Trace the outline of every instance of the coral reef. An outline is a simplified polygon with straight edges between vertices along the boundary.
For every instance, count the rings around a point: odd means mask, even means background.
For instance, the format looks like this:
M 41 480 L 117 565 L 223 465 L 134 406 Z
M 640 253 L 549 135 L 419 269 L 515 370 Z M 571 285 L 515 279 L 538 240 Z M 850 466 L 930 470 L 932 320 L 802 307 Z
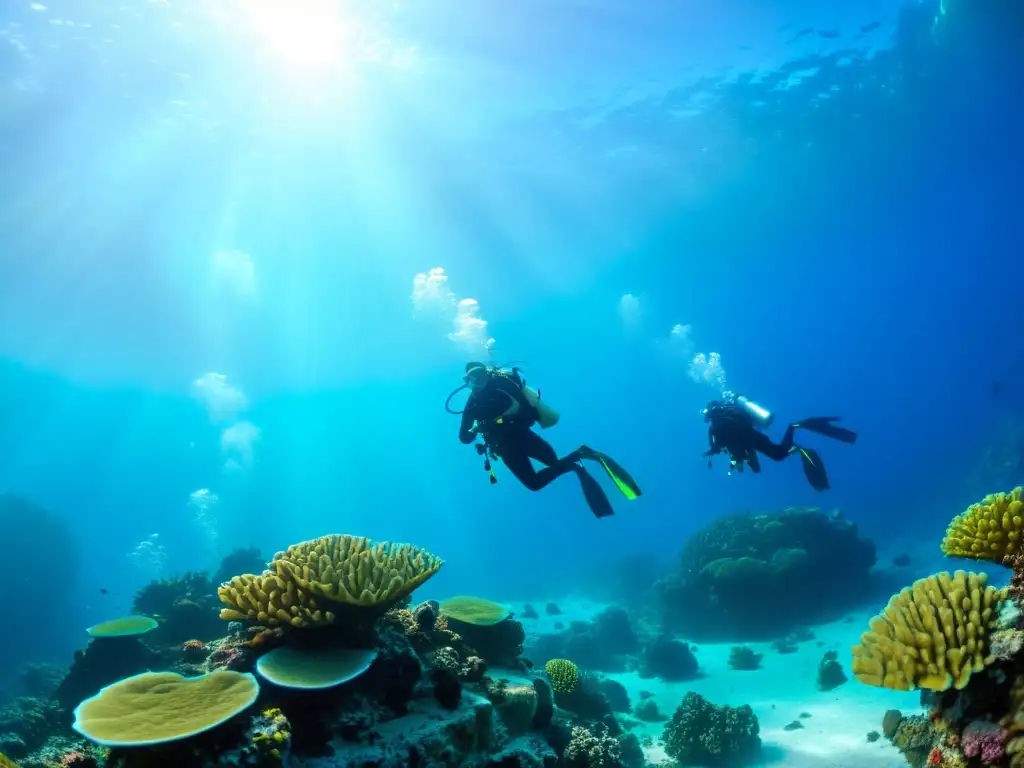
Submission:
M 988 495 L 981 501 L 970 506 L 950 523 L 941 545 L 943 552 L 948 556 L 970 558 L 1002 563 L 1008 558 L 1021 552 L 1024 541 L 1024 502 L 1022 496 L 1024 489 L 1018 487 L 1009 493 L 999 493 Z
M 472 654 L 481 658 L 490 666 L 497 666 L 515 669 L 523 669 L 519 658 L 523 651 L 523 644 L 525 640 L 525 632 L 521 623 L 511 617 L 494 624 L 479 624 L 465 623 L 451 616 L 447 617 L 447 628 L 461 637 L 462 641 L 472 650 Z
M 663 738 L 666 753 L 682 765 L 721 765 L 736 766 L 756 759 L 760 750 L 759 723 L 751 708 L 746 705 L 739 707 L 716 706 L 694 692 L 688 692 L 664 729 Z
M 376 650 L 339 648 L 330 646 L 309 648 L 282 646 L 262 655 L 257 662 L 256 670 L 263 679 L 282 687 L 312 690 L 334 687 L 352 680 L 367 671 L 377 656 Z
M 136 615 L 152 617 L 159 623 L 146 640 L 155 646 L 177 646 L 190 639 L 209 641 L 222 635 L 223 627 L 218 618 L 216 592 L 213 584 L 203 572 L 189 572 L 177 577 L 153 581 L 142 588 L 135 596 L 131 610 Z
M 572 727 L 571 736 L 563 754 L 563 764 L 569 768 L 617 768 L 621 755 L 618 741 L 609 735 L 606 729 L 596 732 L 581 726 Z
M 164 626 L 162 614 L 155 612 L 159 626 L 143 636 L 97 636 L 80 652 L 50 699 L 30 702 L 42 710 L 37 736 L 21 732 L 13 745 L 24 768 L 152 768 L 162 766 L 279 768 L 326 758 L 339 765 L 407 766 L 411 764 L 486 767 L 580 765 L 643 766 L 639 740 L 624 733 L 613 712 L 631 709 L 624 687 L 614 681 L 582 673 L 568 659 L 553 660 L 542 673 L 518 657 L 524 637 L 522 625 L 501 611 L 479 610 L 493 604 L 478 598 L 465 623 L 433 601 L 410 608 L 404 584 L 424 578 L 415 563 L 434 563 L 408 548 L 359 547 L 347 575 L 330 580 L 330 548 L 308 548 L 318 567 L 287 565 L 279 557 L 262 576 L 228 582 L 261 587 L 262 594 L 251 592 L 245 618 L 259 623 L 219 622 L 220 636 L 209 639 L 192 636 L 171 645 L 149 643 Z M 140 602 L 173 604 L 203 578 L 191 575 L 185 579 L 155 582 L 140 593 Z M 626 614 L 610 611 L 592 626 L 624 651 L 636 645 Z M 302 594 L 324 619 L 329 609 L 333 622 L 292 622 Z M 353 588 L 365 604 L 348 603 L 324 596 L 330 583 Z M 22 727 L 34 720 L 26 714 L 27 703 L 10 717 Z M 376 556 L 398 564 L 388 574 L 374 569 Z M 265 608 L 287 609 L 287 622 Z M 260 687 L 254 672 L 269 682 Z
M 833 690 L 849 680 L 848 679 L 841 664 L 838 660 L 838 653 L 832 650 L 825 653 L 818 666 L 816 683 L 818 690 L 827 692 Z
M 953 575 L 944 572 L 919 580 L 893 597 L 883 613 L 870 621 L 870 630 L 862 635 L 861 644 L 853 648 L 853 671 L 860 682 L 898 690 L 964 688 L 972 674 L 984 668 L 988 655 L 988 637 L 995 629 L 999 601 L 1005 598 L 1003 592 L 987 585 L 987 575 L 958 571 Z
M 403 598 L 438 571 L 443 561 L 427 552 L 407 544 L 373 543 L 368 538 L 345 535 L 329 535 L 290 546 L 287 550 L 277 553 L 266 571 L 259 575 L 247 574 L 236 576 L 218 588 L 218 597 L 229 607 L 220 611 L 221 618 L 230 621 L 252 620 L 266 626 L 290 625 L 296 627 L 333 625 L 339 605 L 368 607 L 393 604 Z
M 755 652 L 747 646 L 738 646 L 731 649 L 728 663 L 732 669 L 744 671 L 752 671 L 760 669 L 763 655 Z
M 1020 592 L 989 587 L 986 576 L 957 572 L 956 576 L 941 574 L 923 579 L 892 599 L 898 608 L 873 619 L 872 629 L 861 638 L 869 642 L 854 648 L 854 673 L 859 681 L 904 690 L 914 687 L 932 689 L 921 699 L 929 714 L 905 717 L 896 709 L 884 713 L 881 733 L 902 752 L 911 766 L 1022 768 L 1024 764 L 1024 661 L 1020 622 Z M 1010 494 L 993 494 L 958 516 L 951 523 L 941 547 L 947 555 L 999 562 L 1014 568 L 1022 561 L 1016 534 L 1020 528 L 1020 489 Z
M 59 727 L 60 713 L 54 702 L 34 697 L 19 697 L 0 708 L 0 752 L 14 759 L 21 758 L 43 745 L 49 733 Z
M 635 708 L 635 714 L 638 719 L 648 722 L 658 722 L 666 720 L 668 717 L 659 711 L 656 701 L 652 698 L 647 698 L 640 701 Z
M 55 698 L 61 708 L 69 712 L 80 702 L 94 695 L 102 688 L 119 680 L 141 672 L 160 668 L 163 664 L 160 655 L 153 651 L 139 637 L 117 637 L 113 638 L 97 638 L 90 641 L 86 649 L 75 652 L 73 663 L 55 693 Z
M 259 695 L 259 687 L 253 675 L 221 670 L 199 677 L 187 678 L 171 673 L 142 673 L 104 688 L 95 696 L 82 702 L 75 710 L 74 730 L 96 743 L 111 746 L 143 746 L 178 740 L 210 730 L 251 706 Z
M 229 580 L 235 575 L 245 573 L 253 573 L 262 571 L 266 565 L 266 559 L 257 547 L 249 547 L 245 548 L 238 548 L 228 553 L 222 560 L 216 572 L 212 578 L 212 584 L 216 586 Z
M 644 678 L 657 677 L 670 682 L 690 680 L 698 676 L 699 664 L 690 646 L 686 643 L 661 635 L 649 644 L 642 655 L 639 672 L 640 676 Z
M 551 659 L 545 666 L 545 671 L 549 678 L 552 689 L 557 693 L 571 693 L 577 686 L 579 682 L 579 670 L 573 662 L 563 659 Z
M 440 602 L 438 611 L 439 615 L 467 624 L 482 626 L 489 626 L 505 621 L 510 613 L 506 606 L 483 598 L 467 596 L 456 596 Z
M 132 615 L 111 620 L 89 627 L 86 631 L 91 637 L 102 637 L 106 638 L 134 636 L 144 634 L 157 628 L 158 624 L 156 620 L 146 616 Z
M 437 572 L 443 564 L 442 560 L 426 551 L 407 544 L 373 543 L 367 538 L 345 535 L 330 535 L 290 546 L 287 550 L 276 554 L 270 565 L 289 570 L 302 590 L 332 601 L 363 606 L 372 606 L 394 602 L 407 595 Z
M 871 589 L 870 571 L 876 560 L 874 544 L 860 537 L 855 526 L 836 512 L 828 515 L 816 509 L 795 508 L 772 514 L 730 516 L 717 520 L 689 539 L 681 554 L 679 571 L 658 583 L 665 627 L 698 640 L 750 640 L 778 636 L 803 623 L 831 618 L 863 598 Z
M 572 621 L 569 627 L 557 633 L 538 634 L 531 637 L 525 654 L 536 663 L 543 664 L 553 658 L 568 657 L 584 668 L 606 672 L 618 672 L 633 668 L 636 664 L 635 656 L 640 649 L 641 643 L 625 610 L 612 606 L 600 612 L 590 621 Z
M 599 692 L 605 697 L 612 711 L 628 713 L 632 711 L 632 707 L 627 689 L 619 682 L 611 678 L 595 677 L 596 687 Z

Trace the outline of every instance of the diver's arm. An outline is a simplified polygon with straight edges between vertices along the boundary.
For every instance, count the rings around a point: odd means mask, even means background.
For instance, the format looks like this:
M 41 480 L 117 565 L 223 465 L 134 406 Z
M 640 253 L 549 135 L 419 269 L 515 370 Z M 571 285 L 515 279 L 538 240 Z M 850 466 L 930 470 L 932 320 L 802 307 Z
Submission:
M 713 425 L 709 425 L 708 432 L 708 436 L 709 450 L 702 455 L 707 456 L 715 455 L 720 452 L 720 448 L 716 444 L 715 434 Z
M 459 440 L 464 444 L 471 444 L 475 439 L 476 434 L 474 428 L 475 419 L 470 409 L 467 404 L 467 408 L 463 412 L 460 425 L 459 434 Z

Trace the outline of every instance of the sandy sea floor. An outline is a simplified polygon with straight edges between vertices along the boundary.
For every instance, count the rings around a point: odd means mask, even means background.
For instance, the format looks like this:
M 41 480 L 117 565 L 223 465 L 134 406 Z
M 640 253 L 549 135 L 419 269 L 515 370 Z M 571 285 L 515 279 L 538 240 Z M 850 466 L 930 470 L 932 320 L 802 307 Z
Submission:
M 759 718 L 763 748 L 762 765 L 792 768 L 901 768 L 907 764 L 902 755 L 883 738 L 872 743 L 866 739 L 869 731 L 880 731 L 883 713 L 892 707 L 909 714 L 921 711 L 918 694 L 877 689 L 857 682 L 850 671 L 850 649 L 875 613 L 868 609 L 848 615 L 853 619 L 812 627 L 815 638 L 799 644 L 796 653 L 780 654 L 767 643 L 744 643 L 763 656 L 761 670 L 739 671 L 729 668 L 728 657 L 733 644 L 695 644 L 702 677 L 687 682 L 669 683 L 656 679 L 641 679 L 635 671 L 606 675 L 624 685 L 635 707 L 643 690 L 652 694 L 662 714 L 671 715 L 686 692 L 694 691 L 716 704 L 736 705 L 749 704 Z M 592 602 L 558 602 L 563 615 L 521 620 L 528 633 L 556 632 L 557 621 L 566 626 L 573 620 L 588 620 L 606 606 Z M 850 680 L 828 693 L 816 689 L 816 671 L 822 655 L 829 649 L 836 649 Z M 659 742 L 664 723 L 642 723 L 632 731 L 642 738 L 650 735 L 655 743 L 645 750 L 649 761 L 655 764 L 668 760 Z M 784 726 L 798 720 L 804 728 L 786 731 Z M 522 604 L 511 604 L 518 617 L 522 617 Z

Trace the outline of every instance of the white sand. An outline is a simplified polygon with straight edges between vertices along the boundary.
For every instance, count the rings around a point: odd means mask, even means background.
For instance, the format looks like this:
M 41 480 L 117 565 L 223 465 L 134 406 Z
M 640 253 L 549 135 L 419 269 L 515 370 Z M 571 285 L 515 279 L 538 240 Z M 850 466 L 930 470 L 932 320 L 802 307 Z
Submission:
M 643 690 L 652 693 L 661 712 L 670 717 L 686 692 L 695 691 L 715 704 L 737 705 L 750 704 L 760 721 L 764 765 L 791 768 L 903 768 L 907 764 L 902 755 L 883 738 L 870 744 L 865 737 L 869 731 L 880 731 L 882 716 L 887 709 L 896 708 L 908 714 L 920 712 L 918 692 L 904 693 L 870 687 L 855 681 L 850 670 L 850 647 L 857 643 L 874 611 L 863 610 L 850 623 L 843 621 L 811 628 L 816 638 L 799 644 L 797 653 L 782 655 L 772 649 L 769 643 L 746 643 L 748 647 L 764 655 L 761 670 L 739 671 L 729 668 L 728 657 L 733 644 L 697 644 L 696 653 L 703 677 L 688 682 L 667 683 L 657 679 L 642 679 L 634 672 L 607 675 L 625 686 L 635 707 Z M 556 621 L 588 620 L 604 606 L 595 603 L 559 602 L 564 615 L 522 620 L 527 632 L 553 632 Z M 835 648 L 850 680 L 829 693 L 816 690 L 816 669 L 824 652 Z M 633 731 L 640 737 L 651 736 L 655 745 L 645 750 L 650 763 L 669 761 L 659 741 L 665 723 L 643 723 Z M 783 727 L 797 719 L 803 728 L 787 732 Z M 512 606 L 521 619 L 521 604 Z M 800 713 L 809 713 L 812 717 L 800 719 Z

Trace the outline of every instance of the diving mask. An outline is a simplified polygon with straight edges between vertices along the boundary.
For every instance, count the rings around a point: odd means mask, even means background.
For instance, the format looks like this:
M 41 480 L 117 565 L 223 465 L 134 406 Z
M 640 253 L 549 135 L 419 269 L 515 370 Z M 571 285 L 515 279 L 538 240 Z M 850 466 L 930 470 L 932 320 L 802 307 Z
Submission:
M 485 367 L 478 367 L 468 370 L 463 379 L 472 390 L 479 390 L 485 387 L 490 377 L 490 371 Z

